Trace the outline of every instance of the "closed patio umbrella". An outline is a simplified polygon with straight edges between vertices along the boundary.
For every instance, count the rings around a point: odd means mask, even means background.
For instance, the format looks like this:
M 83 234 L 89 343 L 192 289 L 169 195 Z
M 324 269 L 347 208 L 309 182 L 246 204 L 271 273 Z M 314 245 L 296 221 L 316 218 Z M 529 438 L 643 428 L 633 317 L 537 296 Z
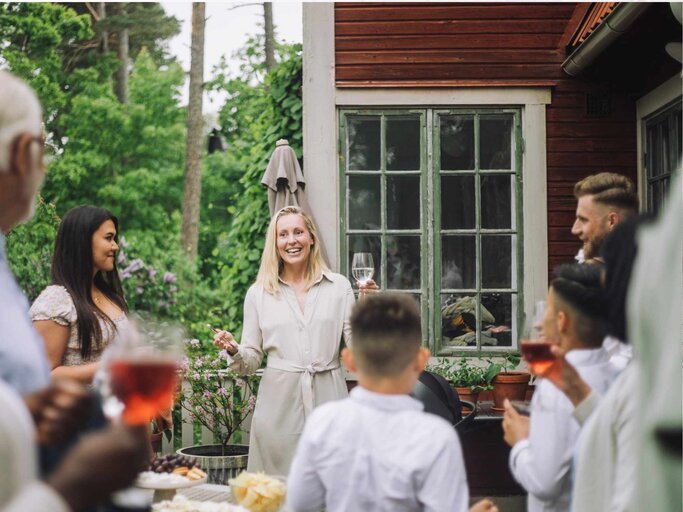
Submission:
M 261 182 L 268 190 L 268 203 L 271 217 L 284 206 L 299 206 L 313 218 L 312 212 L 305 194 L 305 179 L 295 153 L 284 138 L 276 141 L 276 147 L 269 162 Z M 324 261 L 329 262 L 322 240 L 318 240 Z

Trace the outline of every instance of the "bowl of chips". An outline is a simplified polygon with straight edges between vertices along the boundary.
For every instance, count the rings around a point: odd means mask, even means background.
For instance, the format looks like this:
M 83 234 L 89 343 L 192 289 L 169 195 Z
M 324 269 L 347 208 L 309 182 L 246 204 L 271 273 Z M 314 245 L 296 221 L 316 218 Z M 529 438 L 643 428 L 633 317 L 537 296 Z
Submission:
M 261 472 L 255 473 L 242 472 L 236 478 L 228 480 L 231 490 L 235 502 L 246 508 L 251 512 L 277 512 L 284 504 L 286 489 L 285 481 L 284 477 L 272 476 L 267 475 Z

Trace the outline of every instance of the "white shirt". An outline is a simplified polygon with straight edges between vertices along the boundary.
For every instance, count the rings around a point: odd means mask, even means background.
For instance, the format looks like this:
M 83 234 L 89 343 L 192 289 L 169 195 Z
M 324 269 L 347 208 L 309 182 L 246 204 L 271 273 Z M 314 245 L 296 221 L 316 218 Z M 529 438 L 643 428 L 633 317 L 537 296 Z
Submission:
M 572 417 L 573 407 L 569 399 L 548 380 L 541 379 L 532 398 L 529 437 L 517 443 L 511 450 L 509 459 L 511 472 L 517 481 L 528 491 L 528 512 L 563 512 L 569 510 L 571 497 L 571 478 L 570 471 L 574 449 L 580 428 L 576 420 Z M 597 392 L 604 393 L 618 376 L 618 370 L 610 363 L 608 355 L 603 348 L 574 350 L 567 353 L 566 358 L 573 365 L 584 380 Z
M 0 379 L 0 449 L 0 460 L 5 468 L 0 483 L 0 512 L 60 512 L 70 510 L 66 503 L 53 489 L 37 480 L 37 457 L 34 425 L 29 413 L 19 395 L 8 385 Z
M 369 511 L 378 512 L 425 511 L 464 512 L 468 510 L 468 489 L 460 443 L 453 427 L 441 418 L 424 412 L 422 403 L 407 395 L 378 394 L 358 386 L 353 389 L 349 398 L 325 404 L 315 409 L 307 422 L 294 459 L 288 482 L 287 505 L 294 512 L 320 511 L 324 508 L 329 512 L 352 512 Z
M 617 338 L 612 336 L 606 336 L 603 341 L 603 347 L 607 352 L 611 362 L 619 371 L 623 371 L 633 358 L 633 352 L 632 347 L 628 344 L 624 343 Z
M 0 378 L 17 391 L 21 396 L 45 387 L 50 383 L 50 373 L 42 340 L 33 326 L 30 318 L 28 301 L 17 284 L 10 270 L 6 260 L 4 236 L 0 232 Z
M 635 430 L 642 404 L 635 399 L 640 380 L 638 362 L 634 361 L 619 376 L 604 397 L 594 391 L 579 404 L 572 414 L 582 427 L 576 450 L 573 493 L 571 511 L 576 512 L 594 511 L 615 512 L 625 512 L 630 509 L 639 461 L 638 456 L 638 441 Z

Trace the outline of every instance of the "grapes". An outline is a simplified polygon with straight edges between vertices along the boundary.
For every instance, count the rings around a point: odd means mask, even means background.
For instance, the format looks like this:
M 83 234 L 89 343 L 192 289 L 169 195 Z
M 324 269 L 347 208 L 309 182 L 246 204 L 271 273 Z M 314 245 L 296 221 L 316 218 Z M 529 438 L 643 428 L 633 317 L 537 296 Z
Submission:
M 190 469 L 198 466 L 194 460 L 186 456 L 178 454 L 166 454 L 168 455 L 158 456 L 153 459 L 150 464 L 150 470 L 156 473 L 171 473 L 175 469 L 181 467 L 186 467 Z

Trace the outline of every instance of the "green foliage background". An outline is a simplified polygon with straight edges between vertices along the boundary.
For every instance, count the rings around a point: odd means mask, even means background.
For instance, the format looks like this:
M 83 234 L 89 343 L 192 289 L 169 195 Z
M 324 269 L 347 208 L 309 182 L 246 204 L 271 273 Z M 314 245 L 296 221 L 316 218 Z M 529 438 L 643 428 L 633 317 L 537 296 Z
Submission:
M 114 92 L 113 73 L 120 63 L 113 53 L 102 54 L 95 43 L 102 26 L 96 26 L 82 4 L 0 3 L 0 68 L 7 68 L 33 85 L 43 105 L 49 146 L 47 178 L 36 217 L 30 223 L 15 229 L 7 238 L 8 258 L 19 282 L 32 300 L 49 281 L 51 255 L 60 216 L 77 204 L 94 204 L 108 209 L 118 216 L 123 245 L 118 262 L 130 308 L 180 320 L 195 338 L 210 338 L 209 324 L 240 332 L 243 297 L 257 272 L 268 220 L 267 194 L 259 182 L 278 138 L 287 138 L 298 156 L 302 156 L 301 45 L 278 47 L 278 66 L 267 75 L 263 69 L 263 38 L 253 36 L 235 57 L 242 63 L 238 75 L 232 76 L 224 65 L 206 87 L 228 93 L 218 118 L 229 150 L 205 156 L 202 182 L 199 257 L 196 263 L 189 263 L 180 252 L 179 241 L 185 146 L 185 109 L 180 103 L 180 92 L 186 74 L 165 48 L 165 40 L 177 32 L 177 20 L 165 16 L 158 3 L 130 10 L 128 18 L 111 16 L 106 24 L 109 31 L 126 24 L 131 29 L 131 51 L 134 61 L 129 80 L 128 104 L 119 103 Z M 150 29 L 149 17 L 155 17 L 154 30 Z

